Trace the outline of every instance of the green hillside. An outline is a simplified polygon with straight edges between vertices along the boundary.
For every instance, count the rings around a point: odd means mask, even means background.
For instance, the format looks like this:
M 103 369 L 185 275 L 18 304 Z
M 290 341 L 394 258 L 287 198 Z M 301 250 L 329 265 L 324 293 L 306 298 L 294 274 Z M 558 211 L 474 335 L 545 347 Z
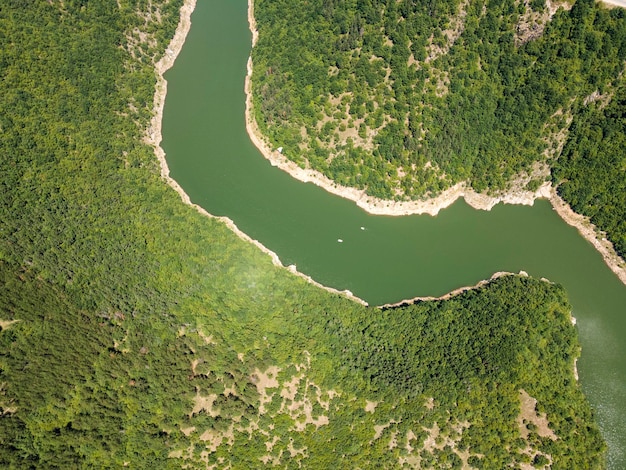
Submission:
M 622 259 L 626 259 L 626 154 L 624 150 L 626 146 L 626 83 L 622 82 L 612 94 L 608 104 L 603 97 L 584 108 L 576 116 L 570 128 L 569 137 L 562 154 L 554 165 L 553 178 L 559 185 L 558 190 L 560 195 L 569 202 L 574 210 L 590 217 L 591 221 L 606 232 Z
M 181 1 L 53 1 L 28 4 L 12 0 L 0 6 L 0 166 L 0 468 L 182 468 L 257 468 L 272 463 L 288 468 L 433 466 L 441 468 L 500 468 L 525 462 L 561 468 L 602 468 L 605 446 L 572 371 L 579 347 L 562 287 L 520 276 L 507 276 L 451 299 L 386 310 L 365 307 L 315 287 L 272 265 L 270 258 L 234 235 L 222 222 L 201 216 L 163 182 L 153 150 L 141 140 L 150 118 L 155 81 L 152 63 L 162 54 L 175 29 Z
M 606 146 L 617 148 L 626 131 L 616 89 L 623 86 L 626 55 L 626 16 L 624 8 L 608 8 L 591 0 L 568 2 L 493 0 L 404 1 L 386 0 L 311 0 L 303 3 L 289 0 L 255 0 L 254 10 L 259 36 L 253 55 L 254 117 L 272 145 L 298 164 L 316 169 L 339 184 L 365 190 L 367 194 L 384 199 L 411 200 L 432 196 L 457 183 L 467 181 L 478 192 L 494 193 L 522 183 L 533 191 L 544 181 L 567 182 L 588 195 L 584 204 L 571 188 L 559 191 L 575 209 L 591 216 L 624 257 L 626 191 L 619 185 L 626 180 L 626 171 L 618 156 L 605 158 Z M 571 160 L 571 148 L 579 148 L 582 122 L 592 110 L 613 102 L 613 128 L 586 144 L 596 157 L 593 165 L 585 164 L 585 174 L 557 171 L 551 176 L 550 168 L 568 168 Z M 616 184 L 599 183 L 609 173 Z

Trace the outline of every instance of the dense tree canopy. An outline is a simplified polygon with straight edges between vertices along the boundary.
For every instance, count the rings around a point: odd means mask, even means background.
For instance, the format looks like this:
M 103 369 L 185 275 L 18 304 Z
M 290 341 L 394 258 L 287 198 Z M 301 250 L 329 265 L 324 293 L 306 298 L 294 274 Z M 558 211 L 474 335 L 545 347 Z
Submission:
M 466 462 L 475 468 L 503 468 L 510 464 L 549 461 L 553 468 L 597 468 L 603 465 L 604 444 L 572 370 L 579 348 L 562 287 L 512 275 L 447 301 L 427 302 L 392 310 L 368 308 L 315 287 L 272 264 L 258 249 L 236 237 L 223 223 L 200 215 L 163 182 L 153 150 L 142 141 L 150 117 L 155 81 L 152 62 L 162 54 L 177 22 L 180 1 L 67 1 L 5 2 L 0 9 L 0 246 L 0 465 L 4 468 L 179 468 L 184 465 L 253 468 L 272 462 L 290 468 L 362 467 L 412 465 L 458 468 Z M 520 396 L 537 399 L 535 408 L 524 411 Z
M 559 130 L 564 124 L 554 116 L 568 114 L 584 97 L 613 83 L 621 73 L 626 55 L 626 22 L 623 9 L 608 10 L 590 0 L 580 0 L 571 10 L 559 9 L 550 20 L 544 2 L 523 3 L 506 0 L 485 2 L 402 2 L 377 0 L 342 2 L 315 0 L 303 4 L 287 0 L 254 2 L 260 38 L 253 52 L 256 119 L 273 144 L 283 146 L 288 157 L 308 164 L 341 183 L 366 189 L 369 194 L 386 198 L 424 197 L 458 181 L 469 180 L 477 190 L 504 188 L 510 177 L 545 159 L 546 139 L 555 125 Z M 544 28 L 543 34 L 533 36 L 522 33 L 527 28 Z
M 592 223 L 604 230 L 622 258 L 626 260 L 626 154 L 624 150 L 626 146 L 626 84 L 621 84 L 616 90 L 611 92 L 612 98 L 608 104 L 602 101 L 605 97 L 582 108 L 575 118 L 570 128 L 569 137 L 562 154 L 556 162 L 553 173 L 554 182 L 558 185 L 559 194 L 568 201 L 574 210 L 590 217 Z

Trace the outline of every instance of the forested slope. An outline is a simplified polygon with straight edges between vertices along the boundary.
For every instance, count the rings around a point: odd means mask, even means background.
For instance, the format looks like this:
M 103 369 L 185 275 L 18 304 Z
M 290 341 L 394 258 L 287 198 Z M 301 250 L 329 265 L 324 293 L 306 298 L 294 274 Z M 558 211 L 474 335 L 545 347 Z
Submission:
M 163 53 L 177 23 L 180 1 L 5 2 L 0 9 L 0 166 L 0 465 L 4 468 L 178 468 L 182 467 L 255 468 L 272 463 L 291 468 L 411 466 L 502 468 L 522 461 L 559 468 L 602 467 L 604 444 L 572 371 L 579 348 L 564 291 L 558 286 L 514 275 L 451 299 L 384 311 L 363 306 L 315 287 L 272 264 L 268 256 L 235 236 L 222 222 L 201 216 L 163 182 L 153 150 L 142 141 L 150 118 L 155 81 L 152 64 Z
M 626 258 L 626 83 L 622 83 L 612 94 L 610 101 L 603 97 L 583 108 L 574 119 L 569 131 L 569 138 L 560 157 L 555 164 L 552 177 L 558 185 L 558 193 L 568 201 L 574 210 L 589 217 L 592 223 L 606 231 L 608 237 L 613 243 L 616 250 L 622 259 Z
M 626 16 L 623 8 L 609 8 L 592 0 L 569 2 L 493 0 L 404 1 L 384 0 L 312 0 L 304 3 L 290 0 L 255 0 L 254 11 L 259 37 L 253 52 L 252 88 L 255 120 L 274 148 L 283 147 L 283 155 L 301 165 L 313 168 L 340 184 L 365 190 L 367 194 L 384 199 L 409 200 L 434 196 L 454 184 L 466 181 L 477 191 L 493 193 L 508 189 L 513 181 L 523 181 L 531 191 L 550 178 L 550 167 L 567 167 L 568 155 L 559 156 L 566 139 L 568 149 L 577 145 L 576 136 L 567 137 L 572 118 L 578 123 L 600 95 L 602 104 L 613 101 L 616 88 L 623 85 L 626 54 Z M 599 154 L 588 178 L 566 177 L 589 194 L 602 193 L 587 212 L 608 235 L 623 256 L 624 229 L 616 229 L 625 218 L 626 191 L 613 192 L 597 183 L 607 172 L 617 181 L 625 180 L 625 169 Z M 602 138 L 615 140 L 602 145 L 617 146 L 616 133 L 625 133 L 622 121 Z M 565 188 L 559 193 L 579 211 L 582 205 Z M 551 178 L 556 186 L 567 176 L 559 171 Z

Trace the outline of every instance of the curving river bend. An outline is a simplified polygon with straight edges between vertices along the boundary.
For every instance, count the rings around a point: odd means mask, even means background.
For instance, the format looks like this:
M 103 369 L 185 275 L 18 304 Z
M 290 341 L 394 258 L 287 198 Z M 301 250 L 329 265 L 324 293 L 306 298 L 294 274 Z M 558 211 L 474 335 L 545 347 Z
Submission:
M 472 285 L 498 271 L 527 272 L 533 276 L 547 278 L 566 287 L 577 320 L 583 351 L 578 367 L 582 387 L 591 402 L 609 448 L 609 468 L 626 469 L 626 340 L 626 288 L 604 263 L 595 249 L 557 216 L 547 201 L 538 201 L 534 207 L 497 205 L 491 212 L 477 211 L 459 201 L 435 217 L 425 216 L 386 217 L 368 215 L 351 202 L 329 194 L 314 185 L 300 183 L 267 162 L 248 139 L 244 118 L 244 80 L 251 41 L 245 0 L 215 0 L 211 2 L 199 1 L 192 17 L 193 25 L 174 67 L 166 73 L 168 91 L 163 120 L 163 143 L 171 175 L 194 201 L 214 215 L 230 217 L 240 229 L 276 253 L 284 265 L 296 264 L 298 269 L 324 285 L 349 290 L 371 304 L 389 303 L 417 296 L 439 296 L 461 286 Z

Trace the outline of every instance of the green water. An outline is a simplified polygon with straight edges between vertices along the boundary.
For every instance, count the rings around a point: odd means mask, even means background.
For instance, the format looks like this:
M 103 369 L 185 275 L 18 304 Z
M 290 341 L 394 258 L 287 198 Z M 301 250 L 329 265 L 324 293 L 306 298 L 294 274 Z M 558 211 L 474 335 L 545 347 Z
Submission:
M 604 264 L 599 254 L 572 228 L 566 225 L 544 200 L 531 207 L 497 205 L 491 212 L 475 211 L 461 201 L 436 216 L 385 217 L 368 215 L 351 202 L 331 195 L 311 184 L 302 184 L 269 164 L 249 141 L 244 122 L 245 99 L 243 89 L 251 38 L 247 25 L 245 0 L 217 0 L 210 2 L 200 1 L 193 15 L 193 27 L 174 68 L 165 75 L 169 83 L 163 126 L 163 144 L 173 178 L 177 180 L 193 200 L 214 215 L 225 215 L 233 219 L 239 228 L 278 254 L 284 265 L 296 264 L 298 269 L 325 285 L 348 290 L 374 305 L 420 296 L 438 296 L 461 286 L 472 285 L 498 271 L 526 271 L 533 276 L 545 277 L 566 287 L 578 322 L 583 351 L 579 366 L 581 383 L 596 412 L 603 434 L 609 445 L 609 467 L 616 469 L 626 468 L 626 340 L 626 289 Z

